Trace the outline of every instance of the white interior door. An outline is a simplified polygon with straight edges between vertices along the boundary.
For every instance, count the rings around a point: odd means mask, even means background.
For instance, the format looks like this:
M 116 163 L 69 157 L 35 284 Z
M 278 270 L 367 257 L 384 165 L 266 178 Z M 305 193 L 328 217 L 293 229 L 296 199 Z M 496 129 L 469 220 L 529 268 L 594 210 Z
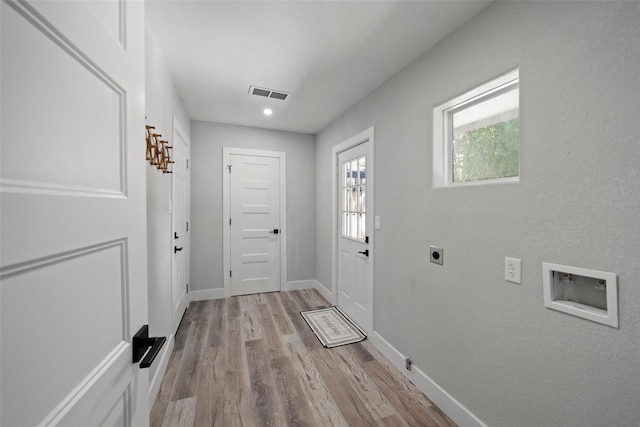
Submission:
M 229 219 L 230 253 L 230 294 L 235 295 L 277 291 L 281 289 L 282 269 L 281 252 L 285 237 L 282 218 L 281 205 L 283 195 L 281 182 L 284 168 L 284 158 L 280 156 L 237 154 L 230 154 L 228 166 L 229 172 L 229 203 L 230 215 Z
M 371 240 L 372 232 L 371 216 L 372 206 L 371 198 L 366 196 L 373 193 L 371 176 L 372 164 L 370 157 L 370 143 L 366 141 L 338 154 L 339 179 L 338 184 L 338 216 L 337 305 L 362 328 L 369 332 L 372 326 L 373 293 Z
M 173 130 L 173 153 L 174 160 L 173 169 L 173 206 L 172 210 L 173 218 L 173 255 L 172 300 L 172 334 L 177 330 L 187 305 L 187 286 L 189 282 L 189 264 L 190 242 L 188 229 L 189 213 L 189 175 L 188 170 L 189 142 L 187 137 L 174 117 Z
M 144 155 L 144 4 L 140 2 L 51 2 L 3 1 L 1 7 L 1 89 L 2 95 L 0 187 L 1 207 L 1 306 L 0 359 L 1 379 L 0 424 L 4 426 L 50 425 L 95 426 L 99 425 L 148 426 L 148 372 L 132 363 L 131 337 L 147 320 L 146 189 Z

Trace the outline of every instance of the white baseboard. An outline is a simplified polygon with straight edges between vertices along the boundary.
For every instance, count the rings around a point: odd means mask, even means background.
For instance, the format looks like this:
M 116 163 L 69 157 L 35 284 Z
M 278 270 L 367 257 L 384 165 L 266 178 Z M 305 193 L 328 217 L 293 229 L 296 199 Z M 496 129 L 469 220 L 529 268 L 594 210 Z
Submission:
M 483 422 L 429 377 L 414 364 L 411 371 L 407 371 L 405 367 L 405 361 L 406 357 L 395 348 L 379 334 L 374 331 L 369 337 L 374 345 L 387 359 L 410 379 L 413 384 L 417 387 L 437 406 L 452 419 L 455 423 L 462 427 L 488 427 Z
M 335 304 L 335 298 L 333 294 L 321 283 L 317 280 L 315 280 L 315 287 L 314 287 L 324 298 L 328 300 L 330 304 Z
M 400 352 L 381 336 L 378 332 L 374 331 L 373 333 L 369 335 L 369 338 L 377 349 L 395 366 L 402 372 L 404 369 L 406 357 L 401 354 Z
M 152 408 L 157 396 L 169 362 L 175 344 L 174 335 L 172 334 L 167 340 L 162 350 L 161 356 L 156 358 L 157 368 L 153 377 L 150 381 L 149 388 L 149 400 L 150 408 Z
M 287 283 L 286 288 L 282 291 L 287 291 L 307 289 L 314 289 L 318 290 L 324 298 L 328 300 L 330 304 L 335 304 L 335 300 L 333 295 L 317 280 L 311 279 L 312 280 L 293 281 Z
M 313 279 L 307 280 L 291 281 L 287 282 L 281 291 L 288 291 L 308 289 L 315 289 L 317 281 Z
M 188 295 L 188 300 L 189 302 L 224 298 L 224 288 L 215 288 L 217 289 L 200 290 L 190 291 Z

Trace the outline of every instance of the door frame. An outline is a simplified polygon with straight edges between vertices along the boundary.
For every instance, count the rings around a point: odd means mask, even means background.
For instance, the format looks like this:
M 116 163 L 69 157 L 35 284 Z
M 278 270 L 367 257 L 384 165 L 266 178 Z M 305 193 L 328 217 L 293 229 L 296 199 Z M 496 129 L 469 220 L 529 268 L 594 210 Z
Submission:
M 367 199 L 369 197 L 374 210 L 369 214 L 372 220 L 375 212 L 375 165 L 374 155 L 375 151 L 374 138 L 374 127 L 371 127 L 336 145 L 332 149 L 332 263 L 332 293 L 335 305 L 338 305 L 339 301 L 338 276 L 338 239 L 340 232 L 340 216 L 339 161 L 339 154 L 365 142 L 370 144 L 370 153 L 367 161 L 367 165 L 373 165 L 373 173 L 369 174 L 369 169 L 367 169 L 367 186 L 371 186 L 374 191 L 367 191 Z M 371 286 L 368 297 L 372 304 L 369 318 L 366 319 L 368 324 L 360 325 L 368 334 L 374 331 L 374 312 L 375 302 L 374 297 L 375 279 L 374 275 L 375 249 L 375 228 L 373 233 L 369 237 L 369 248 L 370 252 L 368 268 L 371 279 Z
M 285 289 L 287 281 L 287 243 L 286 200 L 286 153 L 273 151 L 242 148 L 228 147 L 224 146 L 222 159 L 221 170 L 223 177 L 222 203 L 223 207 L 222 225 L 223 231 L 223 287 L 224 297 L 227 298 L 231 296 L 231 279 L 229 273 L 231 270 L 231 231 L 229 223 L 230 219 L 231 205 L 230 200 L 231 196 L 230 179 L 230 174 L 227 167 L 230 163 L 230 155 L 241 155 L 279 158 L 279 177 L 280 183 L 279 187 L 280 197 L 280 264 L 280 290 Z

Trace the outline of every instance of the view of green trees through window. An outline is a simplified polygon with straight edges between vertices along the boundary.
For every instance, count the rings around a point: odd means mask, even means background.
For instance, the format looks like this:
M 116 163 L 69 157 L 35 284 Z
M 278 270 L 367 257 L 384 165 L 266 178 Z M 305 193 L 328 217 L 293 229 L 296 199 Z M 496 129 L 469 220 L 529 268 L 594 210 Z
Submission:
M 488 179 L 514 177 L 519 176 L 519 119 L 515 118 L 510 120 L 471 130 L 454 136 L 453 141 L 453 182 L 475 181 Z

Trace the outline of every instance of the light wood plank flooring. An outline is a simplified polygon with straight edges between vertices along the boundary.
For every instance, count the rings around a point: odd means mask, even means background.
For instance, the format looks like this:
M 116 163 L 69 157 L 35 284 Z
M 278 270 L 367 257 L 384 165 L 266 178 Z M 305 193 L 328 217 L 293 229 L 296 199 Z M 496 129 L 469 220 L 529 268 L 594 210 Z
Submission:
M 299 313 L 303 311 L 330 306 L 315 289 L 250 295 L 191 303 L 176 334 L 176 343 L 157 398 L 151 413 L 151 426 L 429 426 L 450 427 L 456 425 L 433 404 L 375 349 L 369 340 L 328 350 L 322 346 Z

